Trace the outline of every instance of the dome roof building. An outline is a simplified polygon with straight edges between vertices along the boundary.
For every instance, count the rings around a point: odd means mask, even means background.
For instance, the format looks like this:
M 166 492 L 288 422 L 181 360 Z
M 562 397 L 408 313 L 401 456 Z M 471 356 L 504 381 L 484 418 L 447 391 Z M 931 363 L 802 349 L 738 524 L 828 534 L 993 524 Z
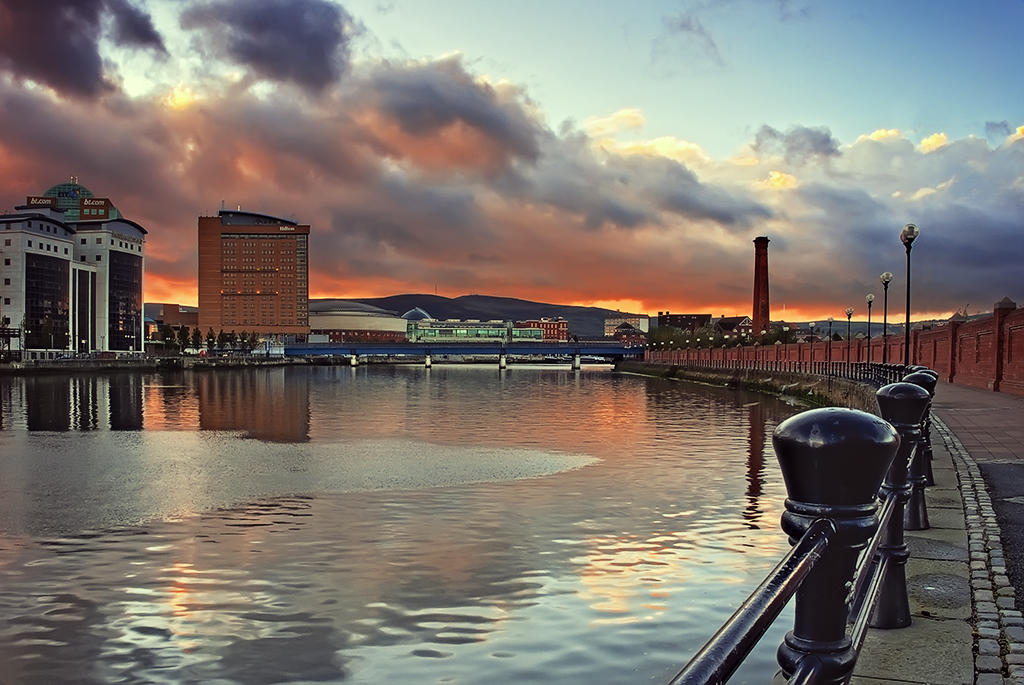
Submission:
M 420 307 L 416 307 L 404 313 L 401 318 L 410 321 L 435 320 L 430 314 Z

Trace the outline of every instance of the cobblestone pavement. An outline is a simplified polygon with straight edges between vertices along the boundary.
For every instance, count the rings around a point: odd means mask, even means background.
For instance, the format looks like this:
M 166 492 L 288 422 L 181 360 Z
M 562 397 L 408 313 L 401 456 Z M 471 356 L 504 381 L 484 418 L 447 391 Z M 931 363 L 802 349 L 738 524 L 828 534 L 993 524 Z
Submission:
M 1024 618 L 1021 613 L 1021 600 L 1024 596 L 1024 397 L 941 383 L 936 389 L 934 413 L 939 420 L 936 425 L 936 438 L 941 438 L 957 466 L 966 515 L 975 621 L 975 665 L 978 683 L 984 685 L 1007 682 L 1024 684 Z
M 925 491 L 931 526 L 926 530 L 905 533 L 912 554 L 906 569 L 913 624 L 904 630 L 870 630 L 852 682 L 858 685 L 923 683 L 981 685 L 1024 684 L 1024 622 L 1019 601 L 1024 597 L 1024 397 L 940 383 L 935 392 L 932 433 L 935 485 Z

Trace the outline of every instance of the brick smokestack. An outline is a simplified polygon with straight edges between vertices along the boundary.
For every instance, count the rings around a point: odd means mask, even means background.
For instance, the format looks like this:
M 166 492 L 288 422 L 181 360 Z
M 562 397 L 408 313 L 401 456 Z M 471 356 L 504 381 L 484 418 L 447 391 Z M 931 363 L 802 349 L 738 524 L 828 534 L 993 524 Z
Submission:
M 755 252 L 753 302 L 752 324 L 754 336 L 760 335 L 761 330 L 768 330 L 770 323 L 768 264 L 768 247 L 769 239 L 764 236 L 754 238 Z

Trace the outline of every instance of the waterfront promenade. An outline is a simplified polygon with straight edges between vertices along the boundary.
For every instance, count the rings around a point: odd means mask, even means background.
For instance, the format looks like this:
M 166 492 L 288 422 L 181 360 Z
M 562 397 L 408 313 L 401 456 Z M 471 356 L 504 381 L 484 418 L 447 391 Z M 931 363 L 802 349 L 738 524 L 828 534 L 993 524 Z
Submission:
M 908 564 L 908 581 L 914 624 L 908 629 L 870 633 L 852 682 L 866 684 L 891 683 L 977 683 L 983 685 L 1024 682 L 1024 625 L 1019 600 L 1024 594 L 1024 397 L 942 383 L 937 386 L 933 410 L 939 421 L 933 432 L 935 485 L 927 490 L 928 508 L 932 527 L 927 531 L 907 532 L 912 556 Z

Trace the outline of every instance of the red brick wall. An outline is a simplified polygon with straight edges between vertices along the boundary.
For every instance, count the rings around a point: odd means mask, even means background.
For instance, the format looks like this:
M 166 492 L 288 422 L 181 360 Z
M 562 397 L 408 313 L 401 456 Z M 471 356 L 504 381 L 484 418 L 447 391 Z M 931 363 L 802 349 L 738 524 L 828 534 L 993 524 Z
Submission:
M 957 346 L 955 358 L 955 370 L 953 382 L 974 387 L 987 388 L 994 376 L 995 368 L 995 337 L 994 318 L 989 317 L 962 324 L 957 331 Z
M 1007 306 L 990 316 L 965 323 L 953 321 L 941 327 L 911 332 L 911 363 L 927 366 L 939 372 L 941 378 L 963 385 L 1024 395 L 1024 309 Z M 649 351 L 646 356 L 649 361 L 678 364 L 686 360 L 797 361 L 827 361 L 829 342 L 821 341 L 814 343 L 794 343 L 786 345 L 751 346 L 710 349 Z M 903 335 L 889 335 L 887 347 L 889 363 L 903 363 L 904 339 Z M 867 360 L 867 340 L 856 340 L 851 343 L 849 356 L 852 361 Z M 832 361 L 845 362 L 848 348 L 845 341 L 832 342 Z M 881 337 L 871 339 L 871 361 L 881 362 L 883 345 Z
M 1018 309 L 1008 314 L 1004 322 L 1003 329 L 1004 341 L 1002 378 L 1000 387 L 1001 391 L 1015 394 L 1024 395 L 1024 309 Z

